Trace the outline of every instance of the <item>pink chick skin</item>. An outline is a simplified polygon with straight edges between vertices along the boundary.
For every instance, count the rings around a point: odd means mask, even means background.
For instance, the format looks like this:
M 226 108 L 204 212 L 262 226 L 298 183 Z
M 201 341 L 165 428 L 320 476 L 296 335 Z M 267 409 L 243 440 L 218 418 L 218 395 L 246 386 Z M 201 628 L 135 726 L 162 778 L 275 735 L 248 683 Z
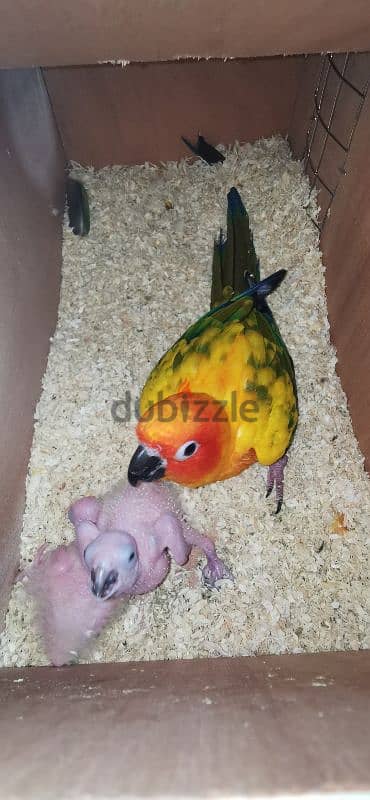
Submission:
M 217 556 L 213 542 L 187 525 L 171 491 L 164 486 L 144 483 L 135 488 L 129 485 L 114 491 L 101 500 L 91 497 L 85 497 L 75 502 L 69 509 L 69 518 L 75 529 L 76 539 L 68 545 L 62 545 L 53 550 L 44 545 L 38 551 L 33 562 L 19 577 L 36 604 L 38 623 L 46 652 L 53 665 L 60 666 L 77 659 L 78 655 L 117 613 L 124 598 L 150 592 L 161 584 L 169 572 L 171 555 L 178 565 L 185 564 L 193 547 L 198 547 L 204 552 L 207 562 L 203 570 L 203 582 L 212 589 L 223 578 L 232 579 L 232 574 Z
M 81 558 L 77 543 L 74 541 L 66 546 L 62 545 L 51 551 L 45 544 L 38 550 L 32 564 L 22 572 L 19 578 L 35 602 L 37 623 L 41 634 L 46 654 L 53 665 L 60 666 L 76 660 L 79 654 L 88 644 L 91 639 L 96 636 L 116 613 L 121 604 L 119 600 L 112 600 L 109 604 L 99 600 L 91 593 L 89 575 Z
M 204 584 L 213 589 L 219 580 L 226 578 L 232 581 L 232 574 L 217 555 L 214 545 L 210 538 L 197 532 L 185 522 L 173 490 L 162 485 L 151 483 L 141 483 L 136 488 L 128 484 L 115 490 L 100 501 L 93 497 L 85 497 L 74 503 L 69 510 L 69 517 L 75 528 L 81 555 L 90 573 L 92 590 L 97 597 L 106 599 L 147 593 L 159 586 L 167 576 L 170 566 L 170 555 L 178 565 L 184 565 L 188 560 L 192 547 L 199 547 L 208 559 L 202 572 Z M 125 548 L 120 543 L 123 533 L 131 538 L 125 540 Z

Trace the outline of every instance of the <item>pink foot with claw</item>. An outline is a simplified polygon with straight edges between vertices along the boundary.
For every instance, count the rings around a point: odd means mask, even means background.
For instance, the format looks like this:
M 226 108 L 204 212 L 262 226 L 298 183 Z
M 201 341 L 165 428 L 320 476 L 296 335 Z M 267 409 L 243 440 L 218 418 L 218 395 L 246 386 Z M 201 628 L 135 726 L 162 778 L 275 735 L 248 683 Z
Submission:
M 284 456 L 270 466 L 269 465 L 266 488 L 266 498 L 269 497 L 275 485 L 277 505 L 276 514 L 280 512 L 283 503 L 284 483 L 284 470 L 288 462 L 288 456 L 284 454 Z
M 188 525 L 184 526 L 184 537 L 189 544 L 202 550 L 206 557 L 207 562 L 202 571 L 202 580 L 204 585 L 210 589 L 219 588 L 216 584 L 223 579 L 234 581 L 233 575 L 231 571 L 217 555 L 215 545 L 211 538 L 200 533 Z
M 210 589 L 219 588 L 216 584 L 221 580 L 226 579 L 231 581 L 235 581 L 233 575 L 230 569 L 224 564 L 222 560 L 216 556 L 214 557 L 208 557 L 206 566 L 202 569 L 202 579 L 205 586 Z

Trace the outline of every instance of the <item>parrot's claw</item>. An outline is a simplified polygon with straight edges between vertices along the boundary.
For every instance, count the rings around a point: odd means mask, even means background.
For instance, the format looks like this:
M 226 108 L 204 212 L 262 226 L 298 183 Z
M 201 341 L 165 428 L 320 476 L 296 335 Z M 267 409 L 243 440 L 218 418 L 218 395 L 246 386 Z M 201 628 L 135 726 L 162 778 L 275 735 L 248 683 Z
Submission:
M 277 503 L 277 507 L 275 513 L 275 515 L 278 515 L 280 512 L 282 507 L 283 501 L 283 499 L 279 499 Z
M 210 589 L 219 588 L 216 584 L 221 580 L 227 580 L 234 581 L 233 573 L 218 557 L 209 558 L 206 565 L 202 571 L 202 581 L 206 588 Z
M 275 485 L 277 505 L 275 515 L 279 514 L 281 510 L 283 502 L 284 484 L 284 470 L 288 461 L 287 455 L 284 456 L 270 466 L 269 465 L 266 488 L 266 499 L 270 496 Z

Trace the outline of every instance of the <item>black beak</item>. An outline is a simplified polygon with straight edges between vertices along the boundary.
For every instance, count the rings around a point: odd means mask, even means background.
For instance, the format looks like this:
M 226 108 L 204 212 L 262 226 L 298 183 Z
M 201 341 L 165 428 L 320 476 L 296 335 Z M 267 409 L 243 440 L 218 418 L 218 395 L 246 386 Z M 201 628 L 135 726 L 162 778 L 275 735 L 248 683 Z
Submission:
M 97 567 L 97 569 L 91 569 L 91 589 L 94 595 L 99 598 L 104 599 L 112 595 L 112 588 L 116 582 L 118 577 L 118 574 L 116 570 L 112 570 L 107 574 L 102 567 Z
M 165 473 L 165 463 L 159 455 L 154 455 L 147 451 L 145 447 L 141 445 L 139 445 L 131 459 L 128 469 L 128 478 L 129 482 L 132 486 L 136 486 L 139 481 L 149 482 L 162 478 Z

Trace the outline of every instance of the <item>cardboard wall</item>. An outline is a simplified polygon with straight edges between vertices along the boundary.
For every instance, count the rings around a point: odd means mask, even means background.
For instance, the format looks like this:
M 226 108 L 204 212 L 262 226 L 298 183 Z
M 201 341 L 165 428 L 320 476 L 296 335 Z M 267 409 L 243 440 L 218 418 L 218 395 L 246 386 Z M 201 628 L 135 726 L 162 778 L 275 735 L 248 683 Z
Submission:
M 326 266 L 326 277 L 329 317 L 331 325 L 331 336 L 338 353 L 338 373 L 347 396 L 354 429 L 364 455 L 367 469 L 370 473 L 370 435 L 369 412 L 370 384 L 370 183 L 370 96 L 368 96 L 355 133 L 345 173 L 332 203 L 331 214 L 322 236 L 323 259 Z
M 370 704 L 370 652 L 303 655 L 122 664 L 92 664 L 59 669 L 7 670 L 0 671 L 0 731 L 3 739 L 0 754 L 0 776 L 2 797 L 33 800 L 97 798 L 235 798 L 304 796 L 335 792 L 336 799 L 347 791 L 364 791 L 363 799 L 369 796 L 370 778 L 368 735 Z
M 195 140 L 199 131 L 214 144 L 222 142 L 251 141 L 277 133 L 287 134 L 304 62 L 303 57 L 279 58 L 232 61 L 201 61 L 148 64 L 133 64 L 126 67 L 110 66 L 46 69 L 44 74 L 56 118 L 68 158 L 79 162 L 100 167 L 111 164 L 132 164 L 180 159 L 191 154 L 181 140 L 181 135 Z
M 370 269 L 370 96 L 368 91 L 357 123 L 357 111 L 359 107 L 359 96 L 347 85 L 342 86 L 330 127 L 340 142 L 348 146 L 352 130 L 356 124 L 348 154 L 329 137 L 322 157 L 319 173 L 328 187 L 335 190 L 333 201 L 323 185 L 318 180 L 319 202 L 324 210 L 332 203 L 320 238 L 326 272 L 326 284 L 331 337 L 338 354 L 337 370 L 347 397 L 355 432 L 365 458 L 366 468 L 370 470 L 370 427 L 368 419 L 368 399 L 370 395 Z M 319 80 L 323 57 L 315 56 L 306 59 L 289 134 L 295 156 L 301 158 L 306 144 L 306 134 L 311 125 L 314 109 L 314 92 Z M 354 85 L 365 92 L 369 82 L 370 72 L 370 53 L 350 55 L 345 75 Z M 338 78 L 330 73 L 321 110 L 324 121 L 329 122 L 338 86 Z M 318 165 L 323 151 L 325 131 L 320 125 L 311 152 L 313 165 Z M 339 66 L 344 64 L 344 55 L 335 61 Z M 308 174 L 312 182 L 314 172 L 308 167 Z
M 41 378 L 45 368 L 50 336 L 56 323 L 61 259 L 61 216 L 64 205 L 64 157 L 56 131 L 41 73 L 36 70 L 0 72 L 0 382 L 0 616 L 0 629 L 10 587 L 18 562 L 19 537 L 24 505 L 26 474 L 33 429 L 33 414 L 40 392 Z
M 173 60 L 180 58 L 197 57 L 207 58 L 242 57 L 368 49 L 370 40 L 370 20 L 368 0 L 357 0 L 351 3 L 346 0 L 278 0 L 267 2 L 263 0 L 202 0 L 151 0 L 150 4 L 137 0 L 107 0 L 100 2 L 89 0 L 61 3 L 56 0 L 1 0 L 0 67 L 93 64 L 99 61 L 120 59 L 135 62 Z

